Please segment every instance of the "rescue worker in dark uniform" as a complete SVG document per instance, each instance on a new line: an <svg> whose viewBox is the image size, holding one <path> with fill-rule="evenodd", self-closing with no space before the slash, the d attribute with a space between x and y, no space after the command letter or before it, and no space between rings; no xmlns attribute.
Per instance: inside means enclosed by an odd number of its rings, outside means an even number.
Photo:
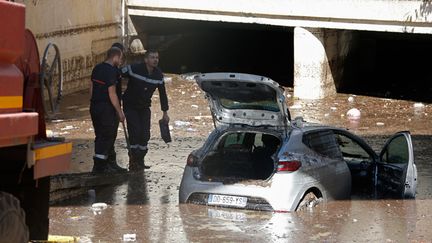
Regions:
<svg viewBox="0 0 432 243"><path fill-rule="evenodd" d="M155 90L158 89L163 116L162 118L166 123L170 122L167 112L169 108L168 104L168 100L161 70L158 67L159 59L159 55L157 51L149 50L144 54L144 63L125 66L122 70L123 75L129 77L127 88L123 96L123 106L126 117L131 150L129 156L129 171L138 171L151 168L145 165L144 158L148 151L148 142L150 138L151 106L151 99Z"/></svg>
<svg viewBox="0 0 432 243"><path fill-rule="evenodd" d="M124 47L121 43L117 42L113 43L111 47L115 47L119 48L122 52L122 57L118 66L115 67L117 72L116 86L116 90L117 96L121 107L122 93L122 78L120 65L122 65L125 58L124 53ZM109 151L108 156L109 163L113 165L117 165L116 154L114 144L113 145ZM115 137L114 141L117 137L117 134L119 122L119 120L116 120L116 124L113 126L116 127L115 132ZM123 171L125 170L121 170L119 171Z"/></svg>
<svg viewBox="0 0 432 243"><path fill-rule="evenodd" d="M120 105L116 90L116 86L118 77L118 73L117 66L120 64L122 56L122 52L119 48L113 47L107 51L107 59L103 62L95 66L92 72L91 78L92 84L90 89L91 95L90 113L95 133L95 147L94 164L92 172L97 173L123 172L127 170L118 166L116 162L112 160L108 160L109 154L115 143L118 126L119 121L123 122L125 117Z"/></svg>

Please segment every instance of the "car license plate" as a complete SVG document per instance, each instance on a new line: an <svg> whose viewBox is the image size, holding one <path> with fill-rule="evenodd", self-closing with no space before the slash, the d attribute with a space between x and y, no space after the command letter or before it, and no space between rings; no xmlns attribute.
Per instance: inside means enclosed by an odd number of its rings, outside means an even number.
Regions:
<svg viewBox="0 0 432 243"><path fill-rule="evenodd" d="M247 198L245 197L230 196L224 195L209 194L208 200L208 204L211 205L222 205L238 207L246 207L247 202Z"/></svg>

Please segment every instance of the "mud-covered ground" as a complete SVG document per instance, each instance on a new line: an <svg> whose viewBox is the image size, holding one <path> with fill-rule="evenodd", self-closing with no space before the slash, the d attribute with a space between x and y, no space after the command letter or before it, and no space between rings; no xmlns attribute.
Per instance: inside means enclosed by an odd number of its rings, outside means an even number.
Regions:
<svg viewBox="0 0 432 243"><path fill-rule="evenodd" d="M50 234L79 236L83 242L121 242L125 234L130 234L139 242L207 242L211 241L278 242L307 242L314 241L337 242L432 242L432 233L429 229L432 224L432 178L431 151L432 131L431 127L432 105L412 102L358 96L340 95L320 101L296 100L291 97L292 92L287 90L287 100L292 117L303 116L305 120L349 128L365 138L378 152L390 135L401 130L408 130L412 132L419 177L417 200L375 200L356 198L349 201L338 201L319 206L308 212L276 213L235 210L193 205L178 205L178 189L188 154L203 143L213 127L211 116L204 95L193 81L174 76L167 79L173 142L166 146L160 138L157 123L161 116L157 93L154 95L152 137L149 144L150 150L145 162L152 167L143 173L132 174L124 184L95 188L95 197L91 193L53 205L50 210ZM93 144L94 136L88 109L88 92L80 92L64 98L61 112L48 127L50 133L62 135L74 143L71 173L90 171L92 166ZM122 166L127 167L127 153L123 130L120 126L116 146L119 162ZM345 113L352 108L358 108L362 114L360 120L350 121ZM91 205L96 202L106 203L108 208L98 213L92 210Z"/></svg>

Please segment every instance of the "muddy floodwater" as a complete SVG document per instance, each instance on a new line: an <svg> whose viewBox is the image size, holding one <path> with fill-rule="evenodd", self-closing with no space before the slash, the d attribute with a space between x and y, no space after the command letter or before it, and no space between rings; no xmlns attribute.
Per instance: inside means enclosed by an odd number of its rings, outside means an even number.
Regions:
<svg viewBox="0 0 432 243"><path fill-rule="evenodd" d="M389 136L398 131L410 130L412 134L418 177L417 195L416 200L376 199L366 196L353 195L351 200L330 202L302 212L280 213L250 211L193 205L179 205L178 200L179 185L188 154L202 144L213 127L211 116L204 95L194 82L174 76L166 80L170 103L169 113L173 142L167 146L160 138L156 121L162 117L156 91L152 111L152 137L149 144L150 151L145 162L152 167L143 173L131 174L124 183L102 187L89 188L89 192L76 198L54 203L50 209L50 234L80 237L81 242L123 242L127 240L137 242L344 242L432 242L432 151L431 104L344 94L318 101L298 100L291 97L292 93L288 88L286 94L292 117L303 116L305 120L348 128L366 139L378 153ZM88 92L82 92L65 97L61 112L54 121L48 125L49 133L64 136L74 143L72 173L86 172L92 169L93 132L88 110ZM127 158L123 129L119 128L116 146L119 163L126 168ZM91 206L95 203L104 203L98 208ZM348 114L351 108L357 109ZM354 113L356 119L350 119Z"/></svg>

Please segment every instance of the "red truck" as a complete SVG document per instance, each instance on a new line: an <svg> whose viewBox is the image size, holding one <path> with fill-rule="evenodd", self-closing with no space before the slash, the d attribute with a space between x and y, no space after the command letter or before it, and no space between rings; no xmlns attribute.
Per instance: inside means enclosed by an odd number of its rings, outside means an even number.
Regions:
<svg viewBox="0 0 432 243"><path fill-rule="evenodd" d="M42 87L40 80L41 68L37 45L33 34L25 28L25 6L20 4L6 1L0 1L0 242L18 242L27 240L46 240L48 236L49 218L49 202L50 176L68 171L71 159L72 144L61 139L47 138L46 131Z"/></svg>

